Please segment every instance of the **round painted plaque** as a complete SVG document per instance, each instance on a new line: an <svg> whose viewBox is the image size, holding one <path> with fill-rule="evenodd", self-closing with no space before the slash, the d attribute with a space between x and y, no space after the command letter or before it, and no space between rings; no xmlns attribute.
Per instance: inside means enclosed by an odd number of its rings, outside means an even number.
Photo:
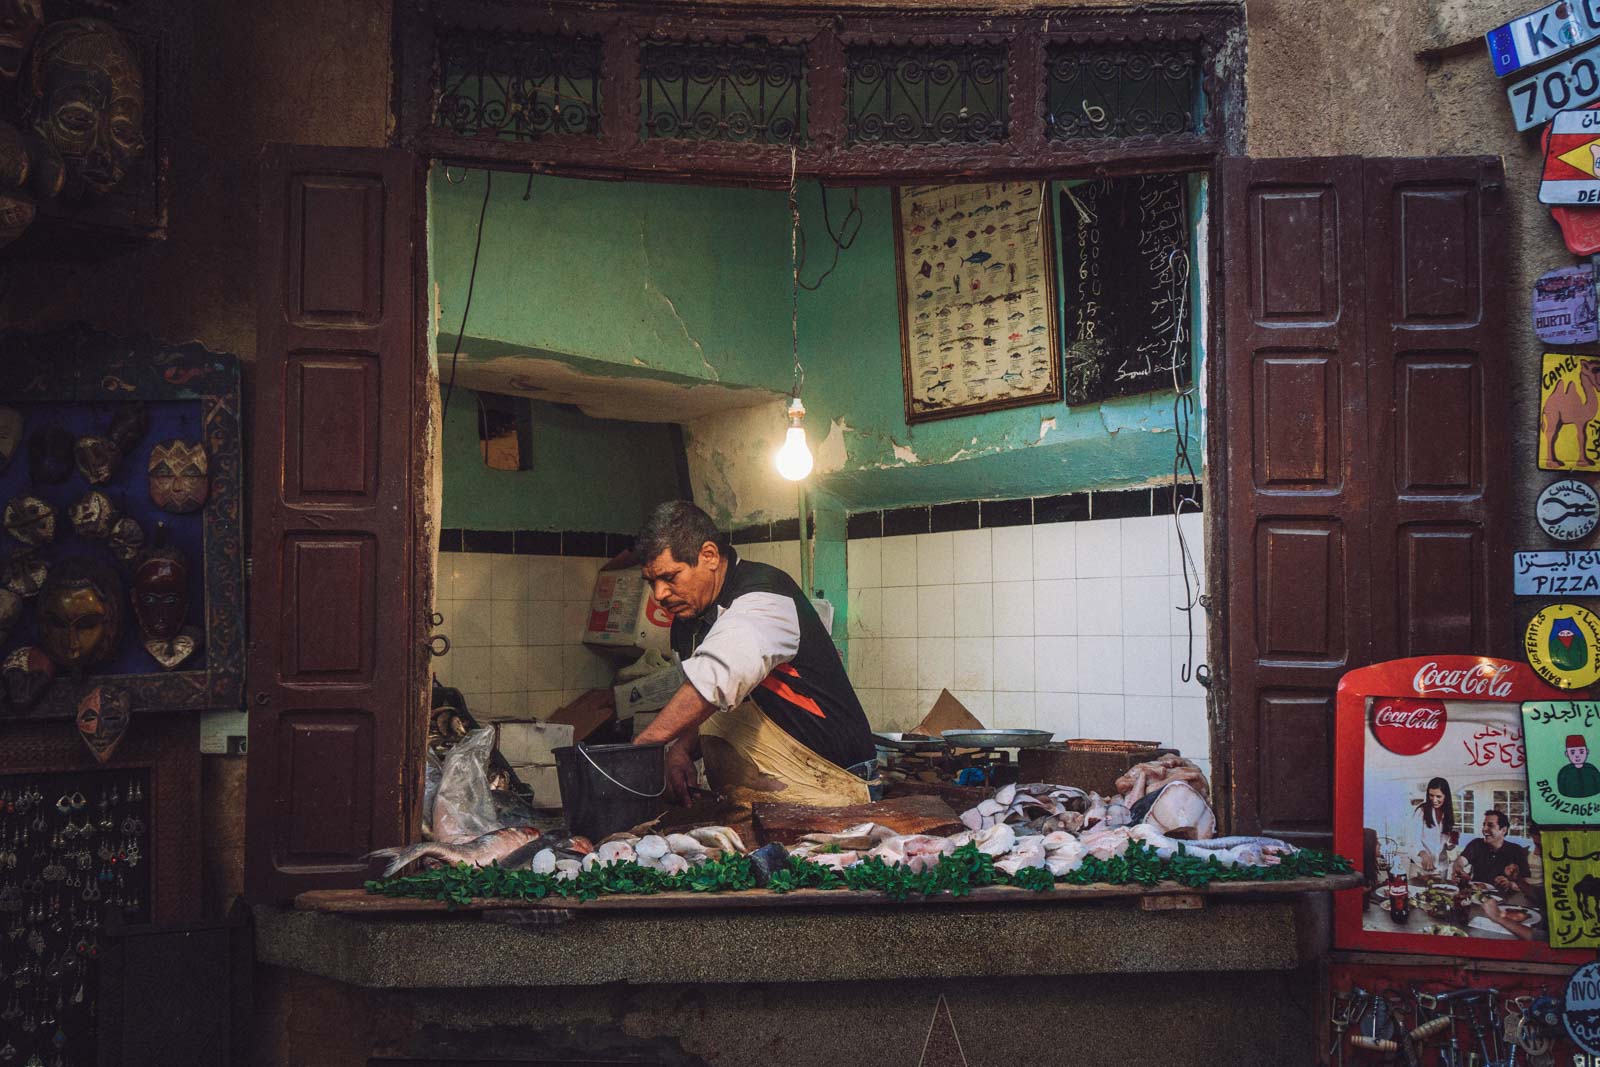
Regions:
<svg viewBox="0 0 1600 1067"><path fill-rule="evenodd" d="M1552 686L1569 690L1587 688L1600 678L1600 618L1581 606L1569 603L1557 603L1544 606L1530 620L1524 638L1524 651L1530 667Z"/></svg>
<svg viewBox="0 0 1600 1067"><path fill-rule="evenodd" d="M1600 496L1586 483L1570 477L1551 483L1541 492L1536 507L1536 516L1542 530L1553 539L1562 542L1573 542L1588 536L1600 521Z"/></svg>

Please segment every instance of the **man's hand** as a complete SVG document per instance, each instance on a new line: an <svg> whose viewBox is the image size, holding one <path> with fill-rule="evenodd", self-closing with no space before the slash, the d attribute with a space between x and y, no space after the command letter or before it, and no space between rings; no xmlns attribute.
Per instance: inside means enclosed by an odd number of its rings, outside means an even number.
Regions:
<svg viewBox="0 0 1600 1067"><path fill-rule="evenodd" d="M693 757L688 744L681 741L672 745L667 749L664 759L665 767L664 771L666 788L678 804L686 806L689 802L691 791L699 780Z"/></svg>
<svg viewBox="0 0 1600 1067"><path fill-rule="evenodd" d="M1426 849L1418 851L1417 857L1419 865L1424 872L1433 872L1437 865L1435 855Z"/></svg>

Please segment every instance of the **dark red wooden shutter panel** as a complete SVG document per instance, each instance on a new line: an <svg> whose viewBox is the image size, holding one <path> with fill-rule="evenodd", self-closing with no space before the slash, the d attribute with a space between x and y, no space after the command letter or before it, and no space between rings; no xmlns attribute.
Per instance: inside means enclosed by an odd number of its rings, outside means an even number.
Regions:
<svg viewBox="0 0 1600 1067"><path fill-rule="evenodd" d="M415 688L412 577L415 328L413 273L415 162L395 151L269 146L264 157L253 483L247 870L247 894L254 900L284 899L306 889L358 885L372 867L363 857L375 848L402 843L409 832L408 778Z"/></svg>
<svg viewBox="0 0 1600 1067"><path fill-rule="evenodd" d="M1224 165L1224 395L1228 411L1226 435L1229 760L1233 825L1238 830L1291 836L1328 832L1333 696L1340 674L1367 659L1367 526L1370 498L1362 477L1366 467L1361 161L1354 157L1322 160L1230 160Z"/></svg>
<svg viewBox="0 0 1600 1067"><path fill-rule="evenodd" d="M1472 653L1518 657L1512 634L1510 536L1513 443L1495 409L1518 391L1506 353L1505 305L1507 252L1501 163L1495 158L1370 159L1366 163L1366 229L1369 419L1373 444L1373 660L1435 654Z"/></svg>
<svg viewBox="0 0 1600 1067"><path fill-rule="evenodd" d="M1341 159L1231 160L1223 165L1223 251L1226 543L1228 646L1226 751L1234 830L1305 839L1324 839L1330 830L1333 693L1344 671L1383 659L1430 653L1504 653L1509 601L1498 575L1507 569L1505 530L1510 447L1485 424L1486 396L1505 395L1501 255L1498 163L1477 159L1371 160Z"/></svg>

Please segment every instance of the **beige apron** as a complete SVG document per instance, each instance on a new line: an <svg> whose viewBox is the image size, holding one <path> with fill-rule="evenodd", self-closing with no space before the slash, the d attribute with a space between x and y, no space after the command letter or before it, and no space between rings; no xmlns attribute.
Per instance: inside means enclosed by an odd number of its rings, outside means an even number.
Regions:
<svg viewBox="0 0 1600 1067"><path fill-rule="evenodd" d="M734 710L718 712L700 726L701 750L707 779L713 788L725 793L735 788L763 795L757 798L820 807L840 807L871 802L866 781L813 752L769 719L753 702L747 700Z"/></svg>

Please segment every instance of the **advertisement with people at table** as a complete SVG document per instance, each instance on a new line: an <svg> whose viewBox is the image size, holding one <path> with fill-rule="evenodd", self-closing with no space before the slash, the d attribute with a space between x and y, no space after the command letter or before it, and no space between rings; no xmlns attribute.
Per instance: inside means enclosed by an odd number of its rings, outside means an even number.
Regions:
<svg viewBox="0 0 1600 1067"><path fill-rule="evenodd" d="M1564 938L1553 938L1546 888L1571 876L1570 866L1551 862L1548 836L1529 784L1530 743L1525 736L1523 702L1569 699L1574 695L1552 687L1525 663L1483 656L1439 655L1381 662L1345 673L1336 693L1335 736L1334 847L1356 863L1364 884L1334 896L1334 943L1337 948L1565 964L1586 958Z"/></svg>

